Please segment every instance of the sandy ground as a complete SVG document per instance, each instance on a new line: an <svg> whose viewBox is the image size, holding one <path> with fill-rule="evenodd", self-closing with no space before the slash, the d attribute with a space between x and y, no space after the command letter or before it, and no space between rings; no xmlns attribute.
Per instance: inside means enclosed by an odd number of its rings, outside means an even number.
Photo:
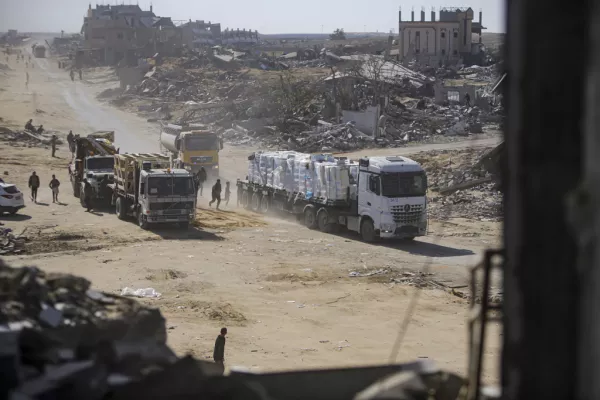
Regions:
<svg viewBox="0 0 600 400"><path fill-rule="evenodd" d="M199 199L198 226L185 233L173 228L152 232L140 230L135 224L118 220L110 209L87 214L72 195L67 173L68 153L65 146L60 147L56 158L51 158L49 149L11 144L0 139L0 174L26 192L28 175L35 169L43 181L36 205L27 199L26 207L17 217L0 216L2 224L28 236L27 254L5 257L13 265L36 265L47 270L69 272L89 278L97 289L118 293L125 287L141 288L152 287L163 295L158 299L141 300L160 308L169 321L169 343L179 354L190 353L202 358L211 358L214 341L222 325L230 328L226 351L226 364L264 371L273 370L386 363L415 288L390 282L390 278L404 271L427 270L435 280L456 288L467 284L469 267L478 262L484 249L498 246L501 227L499 223L457 220L440 223L431 220L430 235L411 243L383 242L373 245L361 243L355 235L329 235L306 229L293 220L259 216L236 208L235 200L219 212L208 208L205 196ZM30 118L65 137L69 129L81 134L103 129L115 130L117 146L124 152L158 151L158 127L138 117L97 102L95 95L114 83L110 77L97 71L95 75L71 82L66 71L58 69L52 59L36 59L27 88L25 84L25 66L11 58L8 63L10 70L0 70L0 125L20 127ZM465 374L467 365L467 301L444 291L423 289L398 358L403 361L427 357L435 360L443 368ZM251 149L227 146L222 155L222 177L231 180L245 176L246 156ZM499 326L492 326L487 354L486 381L496 382L499 359ZM48 183L53 173L62 183L59 204L52 204ZM369 277L349 277L349 273L382 270L386 272ZM389 152L409 154L413 149L393 149ZM418 146L421 152L441 145Z"/></svg>

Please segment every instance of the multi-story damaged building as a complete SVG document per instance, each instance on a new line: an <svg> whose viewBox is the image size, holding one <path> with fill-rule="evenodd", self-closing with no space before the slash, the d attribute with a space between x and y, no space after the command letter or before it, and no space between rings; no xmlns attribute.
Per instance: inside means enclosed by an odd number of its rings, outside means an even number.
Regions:
<svg viewBox="0 0 600 400"><path fill-rule="evenodd" d="M130 65L135 64L138 58L149 57L157 53L168 56L178 52L182 45L182 34L181 29L177 28L170 18L155 16L151 5L149 11L144 11L137 5L97 5L93 9L90 3L81 31L83 38L83 49L87 56L99 63L111 65L124 61Z"/></svg>
<svg viewBox="0 0 600 400"><path fill-rule="evenodd" d="M478 64L483 57L483 47L481 43L482 30L486 29L482 24L482 14L480 10L478 23L473 21L474 13L471 8L441 8L437 19L436 12L432 8L430 21L426 21L426 13L423 7L421 11L421 17L419 21L415 21L415 12L411 11L411 21L402 21L402 10L399 11L399 55L400 61L415 61L433 66L445 64L454 64L460 61ZM473 34L479 35L478 42L473 43Z"/></svg>
<svg viewBox="0 0 600 400"><path fill-rule="evenodd" d="M195 48L210 45L216 45L221 43L221 27L220 23L211 23L210 20L207 24L202 20L193 21L190 19L189 21L179 26L182 28L183 42L188 48Z"/></svg>
<svg viewBox="0 0 600 400"><path fill-rule="evenodd" d="M222 31L220 23L206 23L201 20L190 21L180 26L183 32L183 43L190 48L196 48L215 45L248 45L258 43L258 32L244 29L240 29L232 30L226 29Z"/></svg>

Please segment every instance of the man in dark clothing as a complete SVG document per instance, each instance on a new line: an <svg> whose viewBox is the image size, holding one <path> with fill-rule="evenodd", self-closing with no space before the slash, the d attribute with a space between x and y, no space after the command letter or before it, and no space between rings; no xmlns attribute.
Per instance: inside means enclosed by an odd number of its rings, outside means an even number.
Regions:
<svg viewBox="0 0 600 400"><path fill-rule="evenodd" d="M26 123L25 128L25 130L28 130L32 132L35 132L35 128L32 123L32 119L31 119Z"/></svg>
<svg viewBox="0 0 600 400"><path fill-rule="evenodd" d="M40 185L40 180L35 171L34 171L30 177L29 180L28 185L30 189L31 187L31 198L34 203L37 203L37 191Z"/></svg>
<svg viewBox="0 0 600 400"><path fill-rule="evenodd" d="M87 208L86 212L90 212L93 208L92 201L93 189L91 185L87 179L84 179L84 194L83 192L84 198L84 203L86 208Z"/></svg>
<svg viewBox="0 0 600 400"><path fill-rule="evenodd" d="M214 186L213 184L212 191L212 199L209 203L210 208L216 200L217 204L216 208L218 211L221 200L221 194L222 190L220 180L218 178Z"/></svg>
<svg viewBox="0 0 600 400"><path fill-rule="evenodd" d="M469 93L466 93L464 97L466 106L468 107L472 106L470 104L470 97Z"/></svg>
<svg viewBox="0 0 600 400"><path fill-rule="evenodd" d="M54 159L55 156L56 148L56 143L57 139L56 135L52 135L51 140L51 155Z"/></svg>
<svg viewBox="0 0 600 400"><path fill-rule="evenodd" d="M219 335L216 340L213 355L214 362L218 364L224 369L224 352L226 340L225 336L227 335L227 328L222 328Z"/></svg>
<svg viewBox="0 0 600 400"><path fill-rule="evenodd" d="M67 136L67 140L69 148L72 154L74 151L74 136L72 132L72 130L70 130L68 135Z"/></svg>
<svg viewBox="0 0 600 400"><path fill-rule="evenodd" d="M79 75L79 79L82 80L82 69L79 69L78 71Z"/></svg>
<svg viewBox="0 0 600 400"><path fill-rule="evenodd" d="M41 125L37 128L36 132L39 134L42 134L44 131L43 125Z"/></svg>
<svg viewBox="0 0 600 400"><path fill-rule="evenodd" d="M202 168L198 171L198 184L200 195L201 197L203 193L203 185L204 183L207 179L207 175L206 171L204 167L200 167Z"/></svg>
<svg viewBox="0 0 600 400"><path fill-rule="evenodd" d="M58 197L60 182L56 179L55 175L52 175L52 179L49 184L49 186L52 192L53 199L53 203L58 203Z"/></svg>

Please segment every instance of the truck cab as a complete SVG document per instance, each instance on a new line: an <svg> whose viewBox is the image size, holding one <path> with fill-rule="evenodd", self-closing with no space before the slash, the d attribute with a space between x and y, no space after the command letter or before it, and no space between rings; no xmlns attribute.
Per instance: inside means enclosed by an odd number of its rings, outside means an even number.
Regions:
<svg viewBox="0 0 600 400"><path fill-rule="evenodd" d="M147 224L156 223L178 223L186 227L194 220L196 196L193 179L189 171L181 169L143 169L140 173L138 192L138 221L141 227L146 227Z"/></svg>
<svg viewBox="0 0 600 400"><path fill-rule="evenodd" d="M417 236L426 236L428 223L427 206L427 180L425 172L419 164L405 157L397 156L390 157L375 157L363 158L359 160L358 185L354 200L357 208L357 213L360 219L359 226L361 234L365 235L364 230L374 229L373 235L383 238L401 238L412 239Z"/></svg>
<svg viewBox="0 0 600 400"><path fill-rule="evenodd" d="M79 164L83 169L82 175L89 182L93 189L95 198L108 203L112 197L112 192L108 185L114 182L114 156L92 156L76 161L76 168ZM83 179L80 183L80 193L83 193L84 187ZM79 197L83 202L83 195Z"/></svg>

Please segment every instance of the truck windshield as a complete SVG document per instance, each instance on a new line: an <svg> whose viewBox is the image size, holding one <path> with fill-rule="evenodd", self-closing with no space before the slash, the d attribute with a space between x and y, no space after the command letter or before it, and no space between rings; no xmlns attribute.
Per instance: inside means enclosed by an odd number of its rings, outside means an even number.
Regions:
<svg viewBox="0 0 600 400"><path fill-rule="evenodd" d="M150 177L148 180L148 195L169 196L176 195L181 196L194 195L194 189L193 182L191 177L180 177L163 176L159 177Z"/></svg>
<svg viewBox="0 0 600 400"><path fill-rule="evenodd" d="M88 170L112 170L114 166L114 158L110 157L105 157L107 158L90 158L86 160Z"/></svg>
<svg viewBox="0 0 600 400"><path fill-rule="evenodd" d="M381 173L382 191L382 195L386 197L410 197L423 196L426 194L427 186L426 176L424 172L418 172L414 173Z"/></svg>
<svg viewBox="0 0 600 400"><path fill-rule="evenodd" d="M211 134L204 134L202 135L187 136L185 139L185 146L186 150L196 151L201 150L219 150L219 140L217 135Z"/></svg>

